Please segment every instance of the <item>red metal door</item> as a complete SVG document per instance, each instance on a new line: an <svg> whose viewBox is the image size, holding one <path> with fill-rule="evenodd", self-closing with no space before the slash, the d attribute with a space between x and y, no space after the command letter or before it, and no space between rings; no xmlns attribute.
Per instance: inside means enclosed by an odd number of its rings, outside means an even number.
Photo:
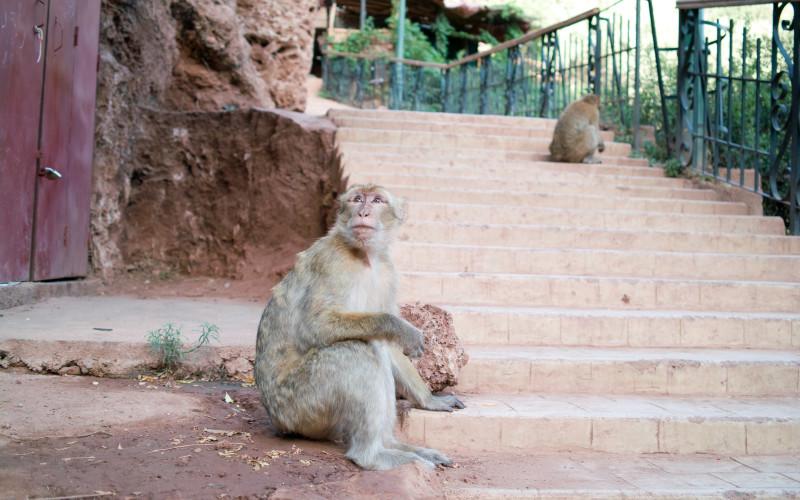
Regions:
<svg viewBox="0 0 800 500"><path fill-rule="evenodd" d="M32 72L23 59L15 68L3 66L0 78L0 98L4 102L19 101L27 104L24 110L4 110L0 146L18 151L14 158L5 154L0 175L13 170L14 185L0 180L0 235L1 281L30 279L45 280L86 275L88 265L88 242L94 109L95 99L100 0L15 0L10 3L4 0L2 11L10 13L25 12L15 23L19 32L44 33L41 59L36 51L38 78L31 76L27 85L16 76ZM28 112L37 119L31 126L23 112ZM30 19L40 19L40 31L34 29ZM4 30L0 17L0 34ZM14 127L18 122L25 127Z"/></svg>
<svg viewBox="0 0 800 500"><path fill-rule="evenodd" d="M0 4L0 282L28 280L30 276L30 264L34 211L34 198L42 87L44 71L44 31L47 19L47 6L43 0L3 0Z"/></svg>
<svg viewBox="0 0 800 500"><path fill-rule="evenodd" d="M43 280L86 275L87 267L94 106L97 60L97 46L99 23L99 2L82 0L50 0L42 110L39 169L40 174L49 169L46 175L38 175L36 194L32 280Z"/></svg>

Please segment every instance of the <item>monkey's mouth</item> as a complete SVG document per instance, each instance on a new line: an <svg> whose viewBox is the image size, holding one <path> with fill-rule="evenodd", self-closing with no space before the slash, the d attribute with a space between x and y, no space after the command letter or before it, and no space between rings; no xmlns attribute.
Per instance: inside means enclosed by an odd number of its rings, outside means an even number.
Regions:
<svg viewBox="0 0 800 500"><path fill-rule="evenodd" d="M363 238L369 236L377 229L373 226L361 224L359 225L354 225L351 229L354 235L358 238Z"/></svg>

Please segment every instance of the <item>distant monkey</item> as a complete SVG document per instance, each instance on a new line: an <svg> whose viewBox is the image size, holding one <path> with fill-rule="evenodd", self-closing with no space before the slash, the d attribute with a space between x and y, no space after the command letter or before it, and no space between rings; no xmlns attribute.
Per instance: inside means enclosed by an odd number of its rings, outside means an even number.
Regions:
<svg viewBox="0 0 800 500"><path fill-rule="evenodd" d="M590 94L569 104L562 113L557 122L554 132L553 139L549 147L553 161L577 163L602 163L601 159L594 157L595 150L604 151L604 143L598 130L600 97L594 94Z"/></svg>
<svg viewBox="0 0 800 500"><path fill-rule="evenodd" d="M263 312L257 335L255 377L261 400L273 424L281 431L298 433L314 439L344 439L350 444L346 456L364 469L383 470L419 460L432 468L437 464L449 465L453 462L437 451L399 442L393 436L396 414L396 391L418 407L431 410L451 411L465 406L455 396L433 396L406 355L417 356L423 352L423 333L400 317L397 302L398 280L388 249L404 216L404 203L379 186L358 184L339 197L336 222L326 236L298 255L294 268L273 290L273 296Z"/></svg>

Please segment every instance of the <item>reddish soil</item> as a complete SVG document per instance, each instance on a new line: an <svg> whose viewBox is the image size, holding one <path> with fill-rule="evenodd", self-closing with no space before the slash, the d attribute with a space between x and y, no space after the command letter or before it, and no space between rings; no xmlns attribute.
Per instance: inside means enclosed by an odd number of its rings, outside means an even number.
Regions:
<svg viewBox="0 0 800 500"><path fill-rule="evenodd" d="M206 297L221 298L260 302L265 304L272 295L271 290L294 266L297 250L290 244L284 250L269 252L250 251L240 279L233 279L206 277L186 277L156 272L129 272L120 275L101 287L101 294L131 296L144 299L161 298L183 298L188 299Z"/></svg>
<svg viewBox="0 0 800 500"><path fill-rule="evenodd" d="M364 472L344 457L345 447L340 443L311 441L295 436L278 436L260 405L256 388L239 383L118 380L77 377L44 376L3 372L0 376L0 479L4 498L60 497L101 498L314 498L434 498L441 497L441 481L434 472L410 465L388 472Z"/></svg>

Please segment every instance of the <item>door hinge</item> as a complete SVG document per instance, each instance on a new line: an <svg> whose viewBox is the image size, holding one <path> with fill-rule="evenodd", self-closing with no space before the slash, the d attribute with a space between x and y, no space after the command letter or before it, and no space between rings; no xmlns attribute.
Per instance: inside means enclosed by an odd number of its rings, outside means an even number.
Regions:
<svg viewBox="0 0 800 500"><path fill-rule="evenodd" d="M79 38L79 28L80 27L76 26L74 28L74 46L78 46Z"/></svg>

